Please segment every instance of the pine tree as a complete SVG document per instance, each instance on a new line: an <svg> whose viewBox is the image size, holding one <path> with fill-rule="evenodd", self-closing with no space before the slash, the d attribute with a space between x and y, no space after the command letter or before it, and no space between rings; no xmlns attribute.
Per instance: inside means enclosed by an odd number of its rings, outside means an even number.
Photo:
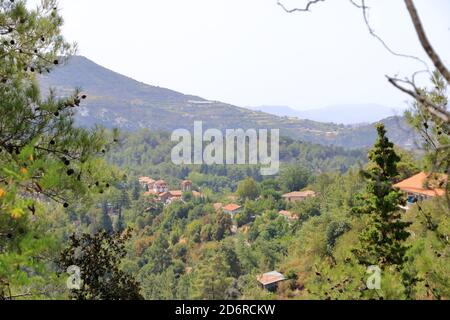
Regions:
<svg viewBox="0 0 450 320"><path fill-rule="evenodd" d="M123 215L122 210L123 209L119 208L119 213L115 220L114 221L114 231L117 233L122 233L125 229L126 226L125 223Z"/></svg>
<svg viewBox="0 0 450 320"><path fill-rule="evenodd" d="M359 197L361 205L352 209L354 213L362 215L368 215L367 225L360 236L360 246L353 251L360 263L367 266L372 265L376 265L382 268L393 265L399 268L405 263L405 252L409 248L403 244L409 236L407 229L411 224L403 221L399 206L406 204L402 192L394 188L393 185L398 174L397 165L400 159L394 150L394 146L386 136L386 131L383 124L377 125L378 138L374 147L369 153L370 164L368 169L362 173L367 181L366 192Z"/></svg>
<svg viewBox="0 0 450 320"><path fill-rule="evenodd" d="M101 219L100 224L100 228L109 234L113 233L113 227L111 219L109 215L108 203L103 201L102 206Z"/></svg>
<svg viewBox="0 0 450 320"><path fill-rule="evenodd" d="M195 299L210 300L216 300L225 299L227 291L232 282L232 278L229 277L229 266L226 264L225 259L222 254L216 253L211 259L207 259L199 268L198 273L198 279L196 279L195 293Z"/></svg>
<svg viewBox="0 0 450 320"><path fill-rule="evenodd" d="M33 201L39 196L61 204L65 208L70 207L72 199L80 201L92 191L100 193L99 182L113 180L109 168L100 158L114 140L101 129L82 129L74 126L74 114L86 96L77 90L68 98L57 98L58 93L52 91L42 99L35 74L50 72L53 67L62 63L75 51L75 47L64 40L61 34L62 19L55 0L46 0L34 9L28 9L25 1L1 1L0 3L0 178L0 189L3 196L0 199L0 235L5 233L13 235L8 241L16 240L18 220L25 219L28 214L34 215L39 208ZM4 239L0 236L0 247Z"/></svg>

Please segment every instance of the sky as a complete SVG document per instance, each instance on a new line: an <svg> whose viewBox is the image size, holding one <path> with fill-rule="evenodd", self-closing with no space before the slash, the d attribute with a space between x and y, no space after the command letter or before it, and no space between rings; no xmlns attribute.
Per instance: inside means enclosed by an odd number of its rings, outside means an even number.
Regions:
<svg viewBox="0 0 450 320"><path fill-rule="evenodd" d="M347 0L329 0L313 5L311 12L288 14L272 0L59 0L65 23L63 33L67 39L78 43L79 53L101 65L145 83L240 106L287 105L300 110L318 108L331 105L376 103L393 108L406 107L407 97L392 87L386 80L385 75L409 76L413 72L425 67L415 60L396 57L387 52L378 41L369 35L360 11ZM366 0L371 9L370 18L373 27L393 49L399 52L418 56L429 62L420 46L405 6L403 0ZM450 0L415 0L430 40L446 64L450 66ZM287 7L301 6L305 0L283 0Z"/></svg>

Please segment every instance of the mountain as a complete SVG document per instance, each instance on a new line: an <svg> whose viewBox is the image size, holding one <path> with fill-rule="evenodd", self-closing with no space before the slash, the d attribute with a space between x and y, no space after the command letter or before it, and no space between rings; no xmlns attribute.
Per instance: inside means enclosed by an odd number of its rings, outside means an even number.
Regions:
<svg viewBox="0 0 450 320"><path fill-rule="evenodd" d="M153 130L170 131L181 128L192 129L195 121L203 121L204 128L231 129L243 128L268 129L279 128L283 135L309 142L353 148L370 147L376 138L376 133L372 125L354 127L329 123L324 123L291 117L281 117L264 112L239 107L216 101L209 101L197 96L188 95L164 88L148 85L134 80L103 67L84 57L74 56L64 65L56 67L50 74L39 78L42 89L46 91L50 88L55 88L57 95L68 95L76 88L80 88L89 98L83 102L76 116L77 123L81 126L91 126L99 124L109 128L117 128L127 131L134 131L144 127ZM394 141L404 146L411 145L414 141L414 135L404 124L402 118L390 118L385 121ZM406 130L398 129L399 122Z"/></svg>
<svg viewBox="0 0 450 320"><path fill-rule="evenodd" d="M297 117L301 119L308 119L320 122L345 124L348 125L373 123L399 114L402 111L380 105L374 104L354 104L352 105L335 105L317 109L307 110L297 110L287 106L266 106L250 107L251 109L279 116Z"/></svg>

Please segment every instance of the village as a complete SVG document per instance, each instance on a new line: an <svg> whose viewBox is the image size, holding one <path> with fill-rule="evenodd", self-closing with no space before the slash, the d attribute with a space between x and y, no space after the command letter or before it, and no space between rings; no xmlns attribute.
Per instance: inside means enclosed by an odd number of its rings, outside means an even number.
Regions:
<svg viewBox="0 0 450 320"><path fill-rule="evenodd" d="M414 203L425 201L432 198L444 196L446 193L442 186L448 182L448 175L438 174L429 174L421 172L394 185L394 187L402 191L405 195L407 199L406 205L399 208L405 212L409 210ZM194 190L192 181L188 180L183 180L180 184L180 190L171 190L167 182L163 180L156 180L146 176L142 176L138 180L145 192L144 196L148 197L149 201L160 203L166 206L171 204L176 201L183 201L183 195L190 192L194 198L203 198L202 192ZM256 279L262 288L268 291L274 292L280 283L287 280L287 276L275 270L257 276ZM312 190L303 190L287 193L282 195L283 200L286 204L286 208L290 208L294 204L311 198L315 198L318 194ZM231 201L228 204L218 203L213 204L215 211L221 211L230 216L232 220L243 210L242 204ZM291 224L299 220L299 216L295 212L287 210L281 210L277 213ZM233 235L238 232L238 227L234 222L230 230ZM237 200L237 197L228 197L232 200ZM257 217L252 217L252 221L256 218Z"/></svg>

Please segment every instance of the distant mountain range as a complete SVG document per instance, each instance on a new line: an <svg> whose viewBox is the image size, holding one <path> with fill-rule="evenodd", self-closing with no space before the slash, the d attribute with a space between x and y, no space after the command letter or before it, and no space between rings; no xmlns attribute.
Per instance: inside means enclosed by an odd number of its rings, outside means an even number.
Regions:
<svg viewBox="0 0 450 320"><path fill-rule="evenodd" d="M356 124L367 124L376 122L394 116L401 114L401 110L395 109L380 105L374 104L359 104L357 105L335 105L317 109L305 110L297 110L288 106L267 106L249 107L250 109L264 112L282 117L296 117L300 119L307 119L321 122L351 125Z"/></svg>
<svg viewBox="0 0 450 320"><path fill-rule="evenodd" d="M349 126L288 117L282 117L265 112L243 108L216 101L209 101L197 96L187 95L171 90L142 83L98 65L85 57L73 56L67 64L56 68L48 75L44 76L39 79L42 89L47 90L51 87L55 89L58 95L68 95L76 88L81 88L88 97L79 109L76 119L79 126L91 126L99 124L109 128L117 128L128 131L134 131L144 127L153 130L171 131L180 128L192 129L194 121L203 121L205 128L231 129L240 128L246 129L277 128L281 129L281 134L308 142L352 148L370 147L374 142L376 135L373 125ZM384 120L388 129L390 136L396 143L405 147L410 147L414 145L415 137L402 118L392 117ZM344 118L354 116L343 112Z"/></svg>

